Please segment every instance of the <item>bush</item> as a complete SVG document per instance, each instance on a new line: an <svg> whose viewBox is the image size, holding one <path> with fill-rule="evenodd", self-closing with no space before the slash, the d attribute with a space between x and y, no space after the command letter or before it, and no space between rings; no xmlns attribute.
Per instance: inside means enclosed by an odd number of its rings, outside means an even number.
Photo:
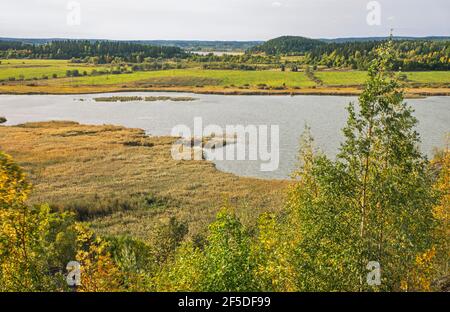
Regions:
<svg viewBox="0 0 450 312"><path fill-rule="evenodd" d="M66 76L69 77L76 77L80 76L79 70L75 69L76 70L67 70L66 72Z"/></svg>
<svg viewBox="0 0 450 312"><path fill-rule="evenodd" d="M52 210L57 211L70 211L75 213L79 221L86 221L105 216L118 212L121 212L133 210L143 210L161 207L165 205L165 200L157 198L151 195L137 195L129 198L111 198L95 196L92 198L87 198L83 200L73 201L67 204L51 205Z"/></svg>

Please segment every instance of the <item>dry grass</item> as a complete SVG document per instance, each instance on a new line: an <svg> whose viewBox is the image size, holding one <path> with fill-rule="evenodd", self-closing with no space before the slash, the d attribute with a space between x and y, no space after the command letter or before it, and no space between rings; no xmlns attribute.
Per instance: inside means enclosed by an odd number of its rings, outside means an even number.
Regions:
<svg viewBox="0 0 450 312"><path fill-rule="evenodd" d="M146 239L156 223L172 215L189 223L191 235L204 231L208 223L212 221L224 201L229 201L246 223L252 224L261 212L278 210L282 206L284 190L289 182L283 181L270 181L239 177L216 170L213 164L206 161L176 161L171 158L170 150L174 137L147 137L142 130L113 126L90 126L69 122L52 122L48 123L32 123L12 127L0 126L0 149L12 155L25 169L34 185L31 202L47 202L61 209L76 209L83 218L90 218L91 225L99 232L110 235L127 234Z"/></svg>
<svg viewBox="0 0 450 312"><path fill-rule="evenodd" d="M335 87L327 86L300 88L301 89L288 87L279 90L273 89L266 90L251 86L244 89L236 87L206 86L150 86L129 85L125 84L111 85L98 85L94 86L84 85L72 85L72 86L56 84L50 81L39 81L32 85L25 85L17 82L11 83L0 84L0 94L90 94L101 93L124 92L178 92L202 94L246 95L332 95L355 96L361 94L363 88L357 87ZM444 87L405 87L406 95L410 97L423 96L450 96L450 88ZM55 80L65 80L63 78Z"/></svg>

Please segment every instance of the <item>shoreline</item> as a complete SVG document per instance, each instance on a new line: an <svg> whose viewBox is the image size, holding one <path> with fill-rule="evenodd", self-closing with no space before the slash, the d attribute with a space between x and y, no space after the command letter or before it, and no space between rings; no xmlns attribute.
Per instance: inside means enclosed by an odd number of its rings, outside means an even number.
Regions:
<svg viewBox="0 0 450 312"><path fill-rule="evenodd" d="M228 88L204 87L178 87L142 88L119 86L77 86L73 87L59 86L34 86L0 85L0 95L74 95L112 93L143 92L159 92L204 94L217 95L274 96L278 95L282 96L291 95L289 96L304 95L339 96L357 96L362 93L362 89L355 87L334 87L312 88L297 89L269 90ZM450 88L405 88L405 98L417 98L433 96L450 96Z"/></svg>

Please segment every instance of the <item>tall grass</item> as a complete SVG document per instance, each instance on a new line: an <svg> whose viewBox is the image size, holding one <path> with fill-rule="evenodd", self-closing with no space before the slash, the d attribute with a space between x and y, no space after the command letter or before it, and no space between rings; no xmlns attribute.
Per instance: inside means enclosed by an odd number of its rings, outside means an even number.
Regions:
<svg viewBox="0 0 450 312"><path fill-rule="evenodd" d="M230 201L238 214L248 225L254 224L259 213L267 211L276 211L282 207L284 190L289 182L283 181L245 178L218 171L213 164L207 161L176 161L171 158L171 148L176 138L168 137L148 137L141 129L130 129L114 126L86 126L71 122L48 122L46 123L32 123L11 127L0 127L0 149L12 155L26 171L34 186L30 203L50 203L55 209L76 211L80 219L88 221L98 232L108 235L125 234L140 238L147 239L149 231L162 220L174 217L189 224L189 235L195 235L206 230L208 224L213 221L222 202Z"/></svg>

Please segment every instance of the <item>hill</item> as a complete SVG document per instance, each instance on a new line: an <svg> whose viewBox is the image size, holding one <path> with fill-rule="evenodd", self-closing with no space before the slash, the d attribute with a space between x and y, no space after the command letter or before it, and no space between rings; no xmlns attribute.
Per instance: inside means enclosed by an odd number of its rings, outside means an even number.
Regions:
<svg viewBox="0 0 450 312"><path fill-rule="evenodd" d="M268 41L264 43L249 50L251 52L263 52L269 55L284 54L295 54L308 52L316 48L327 44L320 40L296 36L282 36Z"/></svg>
<svg viewBox="0 0 450 312"><path fill-rule="evenodd" d="M360 42L364 42L385 41L389 39L389 37L348 37L348 38L318 39L320 40L329 43L339 43ZM420 37L400 36L396 36L392 38L397 41L418 41L416 40L425 41L449 41L450 37L446 36L434 36Z"/></svg>

